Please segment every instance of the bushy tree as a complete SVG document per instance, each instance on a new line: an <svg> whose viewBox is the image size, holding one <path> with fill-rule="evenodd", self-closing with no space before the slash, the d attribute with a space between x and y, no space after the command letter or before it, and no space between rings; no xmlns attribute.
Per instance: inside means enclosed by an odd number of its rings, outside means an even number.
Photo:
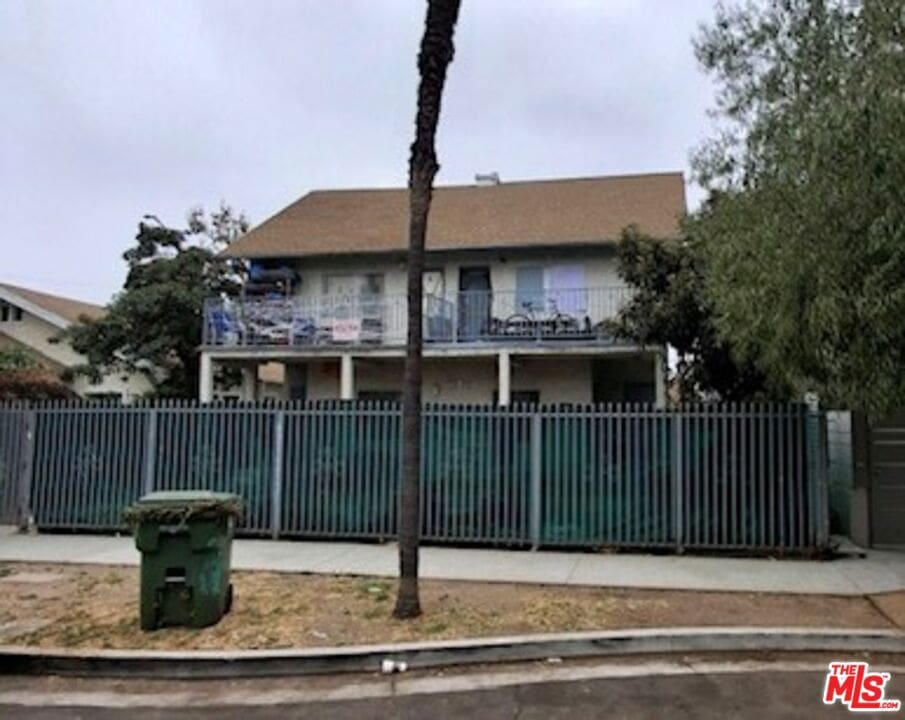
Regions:
<svg viewBox="0 0 905 720"><path fill-rule="evenodd" d="M815 390L830 404L855 408L879 415L905 403L905 91L905 5L899 0L771 0L718 8L716 20L697 37L696 52L702 66L714 75L720 87L716 112L723 122L719 135L701 149L694 162L699 179L709 190L721 192L719 201L704 209L694 227L707 259L707 284L717 330L743 359L753 362L774 381L802 391Z"/></svg>
<svg viewBox="0 0 905 720"><path fill-rule="evenodd" d="M135 245L122 254L129 267L124 287L107 308L105 316L97 320L84 319L66 332L73 348L87 358L87 364L77 370L95 378L112 371L140 372L148 376L158 397L197 398L199 362L198 347L201 341L204 301L223 292L235 292L240 285L244 268L237 261L226 259L219 255L231 242L248 230L248 221L225 205L208 216L200 208L190 211L185 229L168 228L151 216L139 223Z"/></svg>
<svg viewBox="0 0 905 720"><path fill-rule="evenodd" d="M768 388L765 377L749 362L737 362L728 344L720 338L715 327L712 307L705 294L705 259L690 231L694 223L688 222L682 239L658 239L642 234L635 227L624 230L617 248L620 275L634 291L632 298L622 310L615 326L618 335L647 346L671 346L678 354L676 373L681 399L688 400L714 395L724 400L736 401L785 396L783 388Z"/></svg>
<svg viewBox="0 0 905 720"><path fill-rule="evenodd" d="M0 401L66 399L73 399L78 396L65 385L59 377L42 365L38 357L25 348L12 347L10 348L0 348Z"/></svg>
<svg viewBox="0 0 905 720"><path fill-rule="evenodd" d="M0 348L0 370L38 369L42 367L40 362L34 353L23 347L18 347L14 346L7 348Z"/></svg>

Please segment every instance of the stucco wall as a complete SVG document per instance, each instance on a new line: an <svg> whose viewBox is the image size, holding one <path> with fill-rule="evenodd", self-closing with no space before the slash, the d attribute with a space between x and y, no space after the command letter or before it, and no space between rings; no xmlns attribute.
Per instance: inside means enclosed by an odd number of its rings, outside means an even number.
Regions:
<svg viewBox="0 0 905 720"><path fill-rule="evenodd" d="M511 363L511 391L538 391L541 404L564 403L590 403L592 398L591 369L591 360L586 358L545 358L515 357Z"/></svg>
<svg viewBox="0 0 905 720"><path fill-rule="evenodd" d="M447 299L454 300L459 287L459 271L461 267L489 266L492 289L503 293L515 291L517 268L525 266L583 265L585 274L585 284L589 289L624 285L618 275L616 259L611 249L602 247L599 252L584 251L578 254L573 250L546 253L509 251L505 253L464 253L434 260L428 258L426 268L430 270L442 270L444 274L445 295ZM298 267L302 280L297 293L300 297L313 298L323 295L325 278L329 275L384 273L384 295L404 296L406 289L406 272L404 260L397 258L374 258L366 260L337 258L329 260L312 260L300 261Z"/></svg>
<svg viewBox="0 0 905 720"><path fill-rule="evenodd" d="M49 341L61 332L59 328L37 317L26 312L20 321L14 321L0 322L0 333L30 349L61 367L69 367L83 363L83 358L78 354L65 342L54 343Z"/></svg>
<svg viewBox="0 0 905 720"><path fill-rule="evenodd" d="M0 345L24 347L34 352L45 367L55 372L83 364L85 360L83 356L75 352L67 342L50 342L61 332L59 328L25 311L21 320L17 321L0 322ZM91 383L86 377L79 376L67 385L81 396L118 394L124 401L146 394L152 388L144 376L115 373L111 373L96 384Z"/></svg>
<svg viewBox="0 0 905 720"><path fill-rule="evenodd" d="M619 401L623 400L623 385L628 382L653 383L653 360L648 356L639 355L626 358L558 358L514 356L511 363L511 391L538 391L541 404L593 402L595 375L598 383L603 382L607 400ZM492 402L497 389L498 369L496 357L479 358L425 358L422 393L425 402L438 402L484 404ZM356 357L354 361L354 383L356 395L368 392L402 392L403 359ZM295 364L294 371L304 377L308 400L323 400L338 399L340 390L340 361L331 359ZM282 397L288 397L288 390L284 384Z"/></svg>

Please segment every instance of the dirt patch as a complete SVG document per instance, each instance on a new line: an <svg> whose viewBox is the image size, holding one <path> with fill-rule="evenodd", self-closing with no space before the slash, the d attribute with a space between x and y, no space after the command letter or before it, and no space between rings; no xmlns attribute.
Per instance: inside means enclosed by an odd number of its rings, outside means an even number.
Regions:
<svg viewBox="0 0 905 720"><path fill-rule="evenodd" d="M43 627L6 638L4 642L51 647L167 649L247 649L337 645L486 636L508 634L673 626L756 626L889 628L895 625L866 598L791 595L606 589L425 580L421 584L424 615L413 621L399 622L391 618L396 583L388 579L249 572L234 572L235 600L233 610L218 625L200 630L171 628L145 634L138 626L138 568L34 564L9 564L0 599L0 623L12 623L26 618L49 622ZM16 573L54 573L54 582L16 583Z"/></svg>

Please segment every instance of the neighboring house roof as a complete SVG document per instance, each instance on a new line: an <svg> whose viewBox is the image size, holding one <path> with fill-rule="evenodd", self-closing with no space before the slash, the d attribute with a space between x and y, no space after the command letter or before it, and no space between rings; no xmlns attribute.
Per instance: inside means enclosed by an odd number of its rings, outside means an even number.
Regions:
<svg viewBox="0 0 905 720"><path fill-rule="evenodd" d="M678 224L686 209L683 175L679 172L653 174L501 183L496 185L451 186L434 188L426 247L432 251L590 244L616 240L625 227L634 223L643 232L659 237L677 237ZM407 247L408 189L313 190L233 243L226 254L233 257L257 258L402 251Z"/></svg>
<svg viewBox="0 0 905 720"><path fill-rule="evenodd" d="M4 300L22 308L61 328L78 321L80 317L86 316L95 320L105 315L105 309L101 306L73 299L41 292L0 282L0 300Z"/></svg>

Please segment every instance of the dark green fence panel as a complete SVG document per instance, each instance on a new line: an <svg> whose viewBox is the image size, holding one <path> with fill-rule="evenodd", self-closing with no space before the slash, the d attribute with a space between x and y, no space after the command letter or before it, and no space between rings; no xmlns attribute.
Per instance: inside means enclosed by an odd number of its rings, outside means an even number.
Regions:
<svg viewBox="0 0 905 720"><path fill-rule="evenodd" d="M21 491L21 479L25 466L29 443L27 436L29 421L29 412L24 404L9 405L5 410L0 407L0 524L13 524L19 521L18 515L19 495Z"/></svg>
<svg viewBox="0 0 905 720"><path fill-rule="evenodd" d="M147 415L142 409L95 404L52 403L34 408L35 434L32 468L30 507L38 528L95 529L116 529L121 527L121 509L142 495L142 461Z"/></svg>
<svg viewBox="0 0 905 720"><path fill-rule="evenodd" d="M252 404L229 407L219 406L199 406L193 403L171 402L156 408L156 451L153 460L154 476L147 488L157 490L202 489L239 494L244 499L244 513L236 529L253 534L263 534L269 531L271 520L271 483L273 475L274 414L272 409Z"/></svg>
<svg viewBox="0 0 905 720"><path fill-rule="evenodd" d="M424 407L422 433L421 535L426 541L518 546L643 547L760 550L805 550L827 546L828 522L824 415L797 404L693 405L670 411L634 404L509 407L430 405ZM209 489L241 494L247 509L238 529L241 534L263 536L390 539L396 535L402 442L400 406L391 402L330 402L242 404L165 402L124 407L100 404L47 403L0 407L0 514L5 523L31 511L39 528L120 530L122 509L146 491L172 489Z"/></svg>

